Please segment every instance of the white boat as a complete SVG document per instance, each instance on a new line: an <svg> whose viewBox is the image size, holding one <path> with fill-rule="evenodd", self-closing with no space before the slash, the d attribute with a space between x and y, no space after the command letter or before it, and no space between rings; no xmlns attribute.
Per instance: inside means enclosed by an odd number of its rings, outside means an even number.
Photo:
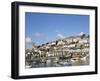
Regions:
<svg viewBox="0 0 100 81"><path fill-rule="evenodd" d="M28 66L24 66L27 68L31 68L33 66L26 65Z"/></svg>
<svg viewBox="0 0 100 81"><path fill-rule="evenodd" d="M75 62L79 60L79 58L71 58L71 62Z"/></svg>

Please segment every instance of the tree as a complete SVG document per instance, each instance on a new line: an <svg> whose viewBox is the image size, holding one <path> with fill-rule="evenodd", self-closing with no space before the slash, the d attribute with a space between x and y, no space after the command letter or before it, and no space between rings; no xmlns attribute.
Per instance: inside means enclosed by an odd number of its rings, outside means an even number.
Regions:
<svg viewBox="0 0 100 81"><path fill-rule="evenodd" d="M81 37L82 40L86 35L84 33Z"/></svg>

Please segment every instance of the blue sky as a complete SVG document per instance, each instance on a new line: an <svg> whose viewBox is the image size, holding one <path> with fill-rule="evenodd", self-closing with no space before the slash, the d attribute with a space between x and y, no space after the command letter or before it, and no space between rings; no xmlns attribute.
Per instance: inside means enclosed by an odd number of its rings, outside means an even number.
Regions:
<svg viewBox="0 0 100 81"><path fill-rule="evenodd" d="M26 45L27 48L31 47L32 43L34 43L38 45L51 41L61 38L68 37L66 36L76 35L80 33L81 32L88 33L89 35L89 16L87 15L80 15L64 14L54 14L44 13L40 13L26 12L25 15L25 29Z"/></svg>

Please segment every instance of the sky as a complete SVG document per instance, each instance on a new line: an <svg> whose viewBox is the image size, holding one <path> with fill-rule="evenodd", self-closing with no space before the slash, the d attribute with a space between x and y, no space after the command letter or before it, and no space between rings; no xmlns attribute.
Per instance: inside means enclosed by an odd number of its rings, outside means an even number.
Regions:
<svg viewBox="0 0 100 81"><path fill-rule="evenodd" d="M48 42L53 41L60 38L64 38L64 37L76 35L80 33L81 32L85 32L83 33L89 34L89 16L87 15L80 15L64 14L56 14L44 13L40 13L26 12L25 15L25 33L26 43L25 41L26 45L26 48L30 48L32 47L32 43L37 44L35 45L40 45Z"/></svg>

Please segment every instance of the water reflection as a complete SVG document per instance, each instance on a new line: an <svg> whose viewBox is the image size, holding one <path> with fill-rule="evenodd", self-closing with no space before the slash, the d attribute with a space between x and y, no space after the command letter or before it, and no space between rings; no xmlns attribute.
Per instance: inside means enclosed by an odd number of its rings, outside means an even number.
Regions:
<svg viewBox="0 0 100 81"><path fill-rule="evenodd" d="M31 68L35 68L44 67L58 67L71 66L76 66L89 65L89 57L84 58L86 59L74 60L59 60L59 62L54 62L53 59L50 59L46 61L48 62L44 62L42 63L38 61L36 62L32 62L32 64Z"/></svg>

